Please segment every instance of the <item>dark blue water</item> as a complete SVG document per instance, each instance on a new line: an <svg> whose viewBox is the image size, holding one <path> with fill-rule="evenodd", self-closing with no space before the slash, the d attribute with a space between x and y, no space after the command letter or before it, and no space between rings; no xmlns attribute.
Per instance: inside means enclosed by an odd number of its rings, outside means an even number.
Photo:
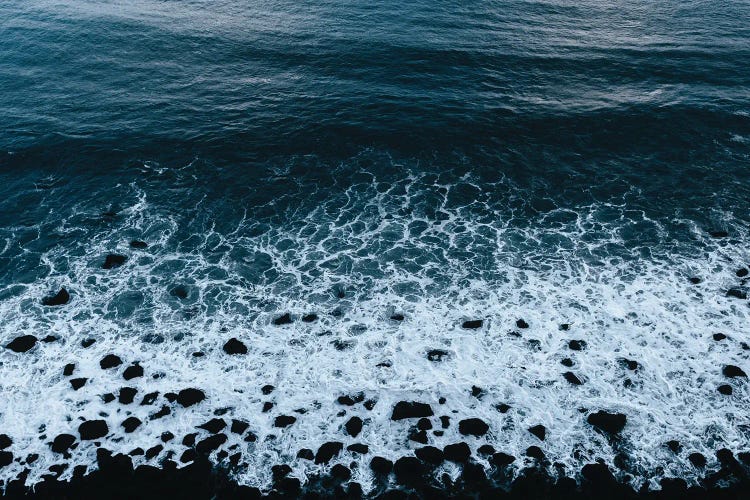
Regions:
<svg viewBox="0 0 750 500"><path fill-rule="evenodd" d="M749 449L750 431L732 422L749 411L747 385L735 384L731 398L716 392L722 364L748 366L750 332L745 269L750 259L750 6L746 1L548 1L426 2L54 1L5 0L0 6L0 340L5 344L21 334L58 337L23 353L0 352L1 386L12 402L0 412L0 431L13 436L14 446L41 455L30 476L37 479L57 458L37 435L40 426L76 434L77 422L105 411L111 449L148 448L165 429L184 433L231 403L233 416L250 421L259 439L243 451L251 466L238 473L242 483L267 485L266 465L287 460L300 478L311 472L294 454L340 434L335 397L358 390L381 401L365 435L371 450L394 459L412 445L388 425L392 400L447 397L450 410L473 413L490 422L492 445L519 456L530 443L526 427L542 422L559 438L545 441L545 453L572 469L598 457L610 463L617 452L591 433L575 406L614 408L627 414L633 467L623 472L642 482L661 475L693 478L687 450ZM122 441L120 422L129 413L146 420L151 408L114 409L97 396L119 388L97 365L111 351L149 371L137 389L144 393L200 385L210 402L186 414L148 423ZM570 338L587 339L588 347L573 369L585 382L573 392L560 374ZM308 410L277 440L272 417L302 407ZM73 360L87 384L75 392L59 373ZM229 336L253 346L240 361L220 349ZM41 299L65 286L72 297L64 307L42 306ZM275 384L275 410L262 413L259 386ZM618 357L636 358L646 367L635 375L617 370ZM661 445L679 435L687 451L675 460ZM89 463L94 450L83 442L70 463ZM507 335L522 316L532 325L522 338ZM438 347L449 353L443 365L426 358L424 352ZM481 334L459 328L463 320L483 318ZM102 269L108 253L126 257L121 267ZM289 311L293 324L281 330L272 320ZM458 436L448 431L429 442L440 447ZM485 386L489 397L471 399L471 385ZM0 473L10 478L25 466L17 460ZM519 413L499 414L493 407L508 401ZM321 317L311 327L299 319L312 311ZM730 342L716 346L711 335L729 334ZM590 455L573 452L578 443L588 443ZM235 402L240 387L254 395Z"/></svg>

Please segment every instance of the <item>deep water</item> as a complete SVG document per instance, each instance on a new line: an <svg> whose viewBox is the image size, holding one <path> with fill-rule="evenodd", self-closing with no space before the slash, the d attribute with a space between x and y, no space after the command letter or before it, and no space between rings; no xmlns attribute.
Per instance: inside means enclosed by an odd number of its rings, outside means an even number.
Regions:
<svg viewBox="0 0 750 500"><path fill-rule="evenodd" d="M283 476L305 482L343 464L365 493L398 485L399 477L375 478L369 464L376 455L395 462L423 447L468 443L472 461L441 460L429 476L457 482L474 465L509 482L530 468L578 480L583 466L601 461L623 485L657 490L666 477L695 486L726 465L725 449L745 463L711 485L730 486L746 479L750 436L750 302L750 4L745 1L585 1L376 2L193 0L6 0L0 3L0 344L0 481L24 477L28 486L48 476L68 481L77 467L97 468L97 448L130 455L135 466L203 461L229 467L232 482L268 492ZM430 405L428 421L391 418L399 400ZM624 428L611 433L592 426L588 416L601 410L626 416ZM328 441L344 446L330 461L305 459ZM488 425L485 433L463 433L459 422L475 417ZM198 388L206 399L185 406L182 389ZM104 422L104 434L86 440L90 421ZM53 306L48 299L64 288L70 297ZM515 457L508 465L480 446ZM540 425L547 431L543 440L527 429ZM351 418L361 419L361 431L351 431Z"/></svg>

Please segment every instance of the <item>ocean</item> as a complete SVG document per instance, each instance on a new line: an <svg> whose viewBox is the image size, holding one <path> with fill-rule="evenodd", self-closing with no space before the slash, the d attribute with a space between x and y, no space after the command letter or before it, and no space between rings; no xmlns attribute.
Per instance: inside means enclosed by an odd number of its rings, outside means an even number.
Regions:
<svg viewBox="0 0 750 500"><path fill-rule="evenodd" d="M4 0L0 5L0 343L0 479L3 485L69 480L97 468L103 450L128 457L133 466L188 465L202 459L225 470L233 483L265 494L333 474L338 488L373 496L392 489L420 489L406 478L416 470L426 483L469 489L468 469L507 485L532 470L580 481L586 464L604 464L616 481L635 490L658 490L674 478L694 487L746 485L750 447L750 281L750 2L545 0L376 2L193 0ZM374 470L373 457L392 463L414 456L392 475ZM599 411L623 424L608 429L590 417ZM467 444L471 458L449 458L454 444ZM726 470L726 449L736 468L709 484L706 477Z"/></svg>

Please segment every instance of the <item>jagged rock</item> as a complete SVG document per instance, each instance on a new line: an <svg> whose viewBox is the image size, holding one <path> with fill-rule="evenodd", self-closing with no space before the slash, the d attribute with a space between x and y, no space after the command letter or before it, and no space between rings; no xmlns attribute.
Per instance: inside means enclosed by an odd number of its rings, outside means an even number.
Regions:
<svg viewBox="0 0 750 500"><path fill-rule="evenodd" d="M105 421L101 420L89 420L80 424L78 430L81 440L93 440L105 437L108 433L108 427Z"/></svg>
<svg viewBox="0 0 750 500"><path fill-rule="evenodd" d="M480 446L477 451L482 456L489 456L493 455L496 451L493 446L489 445L490 444L487 444Z"/></svg>
<svg viewBox="0 0 750 500"><path fill-rule="evenodd" d="M588 423L597 428L612 435L619 433L623 429L626 424L627 419L625 415L620 413L611 413L601 410L597 412L590 414L587 419Z"/></svg>
<svg viewBox="0 0 750 500"><path fill-rule="evenodd" d="M545 426L541 425L538 425L528 428L528 431L544 442L546 435L546 430Z"/></svg>
<svg viewBox="0 0 750 500"><path fill-rule="evenodd" d="M491 463L497 467L504 467L510 464L515 461L515 457L514 457L505 453L499 452L492 455Z"/></svg>
<svg viewBox="0 0 750 500"><path fill-rule="evenodd" d="M177 396L176 400L180 405L184 407L188 407L193 405L199 403L205 399L205 394L201 390L193 388L188 388L180 391Z"/></svg>
<svg viewBox="0 0 750 500"><path fill-rule="evenodd" d="M467 320L462 323L462 328L467 329L476 329L481 328L483 324L483 320Z"/></svg>
<svg viewBox="0 0 750 500"><path fill-rule="evenodd" d="M470 418L459 421L459 432L463 435L472 435L478 437L485 435L489 429L489 427L485 422L478 418Z"/></svg>
<svg viewBox="0 0 750 500"><path fill-rule="evenodd" d="M346 432L353 437L357 437L362 430L363 422L361 418L355 416L350 418L345 425Z"/></svg>
<svg viewBox="0 0 750 500"><path fill-rule="evenodd" d="M423 444L428 444L428 439L426 431L415 430L411 430L408 436L409 440L417 442Z"/></svg>
<svg viewBox="0 0 750 500"><path fill-rule="evenodd" d="M142 377L144 373L144 370L137 361L130 366L125 369L123 373L123 378L126 380L130 380L134 378Z"/></svg>
<svg viewBox="0 0 750 500"><path fill-rule="evenodd" d="M410 418L420 418L433 416L434 414L430 405L418 402L399 401L393 408L391 419L395 421Z"/></svg>
<svg viewBox="0 0 750 500"><path fill-rule="evenodd" d="M6 345L6 348L17 353L23 353L28 351L33 348L37 341L37 337L30 335L23 335L16 338Z"/></svg>
<svg viewBox="0 0 750 500"><path fill-rule="evenodd" d="M126 256L117 254L108 254L105 259L105 261L101 268L105 269L109 269L116 268L122 266L126 262L127 258Z"/></svg>
<svg viewBox="0 0 750 500"><path fill-rule="evenodd" d="M442 428L447 429L450 425L450 417L448 416L440 416L439 419L440 419Z"/></svg>
<svg viewBox="0 0 750 500"><path fill-rule="evenodd" d="M113 354L109 354L105 356L100 360L100 365L101 369L108 369L116 367L122 364L122 359L118 356Z"/></svg>
<svg viewBox="0 0 750 500"><path fill-rule="evenodd" d="M451 444L444 446L443 452L445 459L451 461L461 463L468 461L471 456L471 451L467 443L462 442L458 442L460 443Z"/></svg>
<svg viewBox="0 0 750 500"><path fill-rule="evenodd" d="M85 385L88 379L86 378L74 378L76 379L71 379L70 382L71 385L74 390L78 390L79 389Z"/></svg>
<svg viewBox="0 0 750 500"><path fill-rule="evenodd" d="M217 434L226 427L226 423L223 419L219 418L214 418L198 426L197 427L205 430L213 434Z"/></svg>
<svg viewBox="0 0 750 500"><path fill-rule="evenodd" d="M235 338L231 338L224 344L223 348L224 352L230 355L242 355L247 354L248 350L245 344L239 340Z"/></svg>
<svg viewBox="0 0 750 500"><path fill-rule="evenodd" d="M342 451L343 447L343 443L339 442L326 442L319 448L315 456L315 463L317 464L328 463L333 457L337 456Z"/></svg>
<svg viewBox="0 0 750 500"><path fill-rule="evenodd" d="M68 376L72 375L75 369L75 364L73 363L68 363L70 364L66 364L63 370L63 374L64 376Z"/></svg>
<svg viewBox="0 0 750 500"><path fill-rule="evenodd" d="M68 303L70 299L70 294L64 287L59 290L57 294L45 297L42 300L42 304L46 306L59 306L64 305Z"/></svg>
<svg viewBox="0 0 750 500"><path fill-rule="evenodd" d="M546 457L542 450L537 446L532 445L528 447L525 453L527 456L541 461L546 459Z"/></svg>
<svg viewBox="0 0 750 500"><path fill-rule="evenodd" d="M141 424L141 420L136 417L132 416L126 419L121 425L124 429L126 433L131 433L135 431Z"/></svg>
<svg viewBox="0 0 750 500"><path fill-rule="evenodd" d="M353 395L342 395L337 398L337 402L342 405L348 406L352 406L360 402L364 401L364 393L360 393Z"/></svg>
<svg viewBox="0 0 750 500"><path fill-rule="evenodd" d="M249 423L239 420L233 419L231 424L230 431L236 434L242 434L249 428Z"/></svg>

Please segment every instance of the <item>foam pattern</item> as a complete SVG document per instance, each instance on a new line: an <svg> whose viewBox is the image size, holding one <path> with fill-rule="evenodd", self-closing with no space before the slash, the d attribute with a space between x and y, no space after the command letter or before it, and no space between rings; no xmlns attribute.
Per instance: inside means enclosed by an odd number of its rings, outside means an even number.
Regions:
<svg viewBox="0 0 750 500"><path fill-rule="evenodd" d="M686 455L695 451L711 458L719 447L741 452L750 448L750 395L745 378L726 379L721 370L727 364L750 371L749 301L726 294L745 283L735 272L750 263L748 224L731 211L708 207L705 216L730 236L716 239L689 210L660 209L633 186L606 197L569 191L539 197L535 186L500 176L490 182L469 173L415 168L391 160L389 169L370 169L362 158L329 168L327 174L298 176L296 162L269 167L252 182L227 183L219 193L204 179L223 175L220 167L190 164L178 170L147 162L139 165L140 177L77 204L44 209L65 194L86 189L65 178L44 177L18 197L39 197L40 212L0 229L0 255L6 266L0 291L0 339L4 346L20 335L32 334L41 340L28 352L0 351L0 430L13 439L14 462L0 470L6 481L29 467L28 484L40 480L53 464L68 463L60 478L70 477L74 465L94 467L97 444L83 440L65 459L48 444L61 432L75 435L82 420L105 420L110 432L97 443L119 454L164 445L157 457L133 456L134 463L158 463L172 452L175 461L184 453L183 436L197 432L199 441L209 433L195 427L215 418L244 420L258 439L251 442L225 428L228 441L220 448L242 456L234 475L240 483L269 489L272 464L286 463L300 480L331 467L295 457L301 448L316 450L326 441L368 444L368 455L344 452L333 462L358 463L352 477L367 489L373 485L368 465L374 454L395 460L421 445L407 439L414 420L391 421L392 406L402 400L431 404L434 429L440 429L439 415L452 417L442 436L427 432L432 446L468 441L478 462L487 464L475 451L485 442L516 457L516 471L527 461L523 450L534 444L571 474L598 458L612 465L618 452L626 454L630 464L615 473L655 487L660 477L698 478ZM624 413L628 421L616 443L586 424L586 415L599 409ZM207 399L186 409L163 395L191 387L202 389ZM458 420L479 417L490 426L483 438L459 435ZM132 404L105 403L101 396L125 386L138 391ZM62 287L71 292L69 304L45 308L39 300ZM355 414L364 420L361 434L352 439L342 426ZM221 347L232 337L247 345L248 354L228 355ZM341 405L336 398L360 393L375 406ZM144 368L144 376L124 381L123 371L135 361ZM120 268L101 268L110 252L128 257ZM103 371L99 360L115 353L124 364ZM282 429L273 426L277 415L293 415L297 421ZM539 423L548 429L543 443L526 429ZM131 415L143 423L129 434L120 424ZM685 450L676 455L664 445L677 438ZM584 384L571 386L562 376L571 370ZM463 321L483 319L481 329L462 328ZM153 405L140 405L144 394L160 393ZM427 352L437 349L447 352L440 361L428 359ZM567 347L570 340L586 341L580 352ZM730 397L716 391L725 382L734 388ZM88 379L77 391L71 387L70 378ZM165 404L172 414L149 419ZM73 376L62 375L67 363L76 363ZM442 470L457 476L459 468L447 463ZM147 249L128 246L135 239L147 242ZM168 431L177 437L164 444L159 436ZM629 371L623 360L636 360L639 368ZM306 323L300 318L312 312L319 318ZM288 312L290 324L273 324ZM505 414L496 409L501 402L511 407Z"/></svg>

